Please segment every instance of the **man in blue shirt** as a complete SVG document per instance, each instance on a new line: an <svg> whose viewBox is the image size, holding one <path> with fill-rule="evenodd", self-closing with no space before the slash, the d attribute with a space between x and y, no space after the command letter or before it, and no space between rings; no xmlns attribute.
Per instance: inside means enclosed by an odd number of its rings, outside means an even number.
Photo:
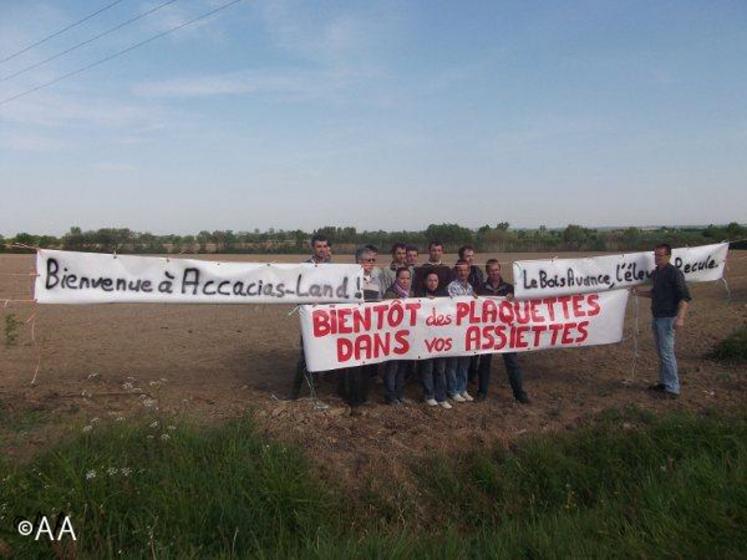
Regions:
<svg viewBox="0 0 747 560"><path fill-rule="evenodd" d="M655 269L652 275L653 286L650 290L631 289L632 294L652 299L652 327L659 360L659 382L648 388L656 394L671 398L677 398L680 392L680 384L675 353L675 330L683 328L691 297L682 272L671 264L671 245L661 243L654 248Z"/></svg>

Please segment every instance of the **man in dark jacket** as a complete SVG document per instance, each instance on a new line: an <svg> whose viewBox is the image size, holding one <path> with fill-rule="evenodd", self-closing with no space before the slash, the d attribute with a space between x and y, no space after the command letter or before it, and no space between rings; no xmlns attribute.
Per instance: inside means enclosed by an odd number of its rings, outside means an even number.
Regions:
<svg viewBox="0 0 747 560"><path fill-rule="evenodd" d="M682 272L671 264L671 245L661 244L654 248L654 258L656 267L652 275L653 286L650 290L631 289L633 294L653 299L651 307L653 316L652 327L659 360L659 382L649 387L656 394L675 399L681 391L675 354L675 330L683 328L691 297Z"/></svg>
<svg viewBox="0 0 747 560"><path fill-rule="evenodd" d="M477 295L505 297L511 301L514 296L514 289L513 285L504 281L501 275L501 264L495 259L489 259L486 264L487 279L477 290ZM528 404L530 400L523 388L523 373L518 362L517 353L509 352L502 355L515 400L523 404ZM481 401L486 399L489 385L493 354L481 354L478 370L478 379L479 387L476 400Z"/></svg>

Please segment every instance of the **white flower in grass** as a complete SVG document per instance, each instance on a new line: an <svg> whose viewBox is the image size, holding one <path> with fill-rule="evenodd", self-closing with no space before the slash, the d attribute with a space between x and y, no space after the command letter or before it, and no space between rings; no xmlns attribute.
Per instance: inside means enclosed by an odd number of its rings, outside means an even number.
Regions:
<svg viewBox="0 0 747 560"><path fill-rule="evenodd" d="M149 385L155 387L160 386L161 383L158 381L153 380L149 382Z"/></svg>
<svg viewBox="0 0 747 560"><path fill-rule="evenodd" d="M170 425L166 428L170 431L174 431L178 428L174 425Z"/></svg>
<svg viewBox="0 0 747 560"><path fill-rule="evenodd" d="M151 428L157 428L159 424L159 422L158 421L154 421L148 426Z"/></svg>
<svg viewBox="0 0 747 560"><path fill-rule="evenodd" d="M116 423L117 422L122 422L126 419L122 416L119 416L115 418Z"/></svg>
<svg viewBox="0 0 747 560"><path fill-rule="evenodd" d="M125 382L122 386L123 389L127 391L131 391L134 387L133 383L131 382Z"/></svg>
<svg viewBox="0 0 747 560"><path fill-rule="evenodd" d="M83 427L82 431L85 433L91 432L93 430L93 426L91 425L87 425Z"/></svg>
<svg viewBox="0 0 747 560"><path fill-rule="evenodd" d="M154 408L157 403L156 399L146 398L142 401L143 406L147 408Z"/></svg>
<svg viewBox="0 0 747 560"><path fill-rule="evenodd" d="M92 424L96 423L100 421L100 418L96 417L92 418L90 421L91 425Z"/></svg>
<svg viewBox="0 0 747 560"><path fill-rule="evenodd" d="M166 433L162 433L164 434L161 434L160 439L163 441L167 441L170 439L170 435Z"/></svg>
<svg viewBox="0 0 747 560"><path fill-rule="evenodd" d="M85 476L86 478L86 480L91 480L95 478L96 478L96 474L97 474L95 470L90 470L88 471L87 471Z"/></svg>
<svg viewBox="0 0 747 560"><path fill-rule="evenodd" d="M121 474L126 477L127 477L131 474L132 470L131 468L127 467L122 467L120 470Z"/></svg>
<svg viewBox="0 0 747 560"><path fill-rule="evenodd" d="M107 473L110 477L115 475L118 473L118 469L115 467L110 467L107 469Z"/></svg>

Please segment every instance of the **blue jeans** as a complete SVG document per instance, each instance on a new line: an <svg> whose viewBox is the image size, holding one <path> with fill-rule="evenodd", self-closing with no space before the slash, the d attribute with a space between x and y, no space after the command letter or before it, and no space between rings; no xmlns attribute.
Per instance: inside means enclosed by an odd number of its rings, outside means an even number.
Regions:
<svg viewBox="0 0 747 560"><path fill-rule="evenodd" d="M403 401L404 397L405 374L410 365L409 361L399 360L391 360L384 363L384 374L385 396L386 402L391 404L397 401Z"/></svg>
<svg viewBox="0 0 747 560"><path fill-rule="evenodd" d="M652 324L654 339L658 354L660 367L659 372L659 380L665 387L666 391L676 394L680 394L680 386L674 349L675 339L674 327L675 317L665 317L663 318L654 318Z"/></svg>
<svg viewBox="0 0 747 560"><path fill-rule="evenodd" d="M471 356L454 357L447 358L446 372L447 390L448 395L452 397L456 395L465 392L467 388L467 379Z"/></svg>
<svg viewBox="0 0 747 560"><path fill-rule="evenodd" d="M424 396L426 400L435 398L436 402L442 402L446 400L446 358L434 358L426 360L420 363L421 378L424 391Z"/></svg>

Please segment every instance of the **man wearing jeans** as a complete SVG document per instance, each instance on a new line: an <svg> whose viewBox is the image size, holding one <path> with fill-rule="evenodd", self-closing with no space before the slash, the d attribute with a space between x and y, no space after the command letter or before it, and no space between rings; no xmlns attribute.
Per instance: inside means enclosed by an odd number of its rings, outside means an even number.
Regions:
<svg viewBox="0 0 747 560"><path fill-rule="evenodd" d="M471 356L456 356L447 358L446 369L447 391L450 398L456 402L470 402L474 400L472 396L467 392L467 379ZM472 286L468 281L470 270L468 261L459 259L454 268L456 279L449 283L447 287L447 294L452 297L459 296L474 296L474 291Z"/></svg>
<svg viewBox="0 0 747 560"><path fill-rule="evenodd" d="M649 387L650 390L662 396L676 398L680 392L680 386L674 349L675 337L675 330L684 327L688 304L691 298L682 272L671 264L671 245L661 244L654 248L655 269L652 275L653 288L649 290L632 289L632 294L652 298L653 332L659 359L659 382Z"/></svg>
<svg viewBox="0 0 747 560"><path fill-rule="evenodd" d="M506 297L510 302L514 299L514 286L504 281L501 274L501 265L497 259L489 259L486 264L487 280L476 290L478 295L497 297ZM505 352L502 356L514 397L518 403L530 404L529 398L523 387L523 374L516 352ZM476 401L482 401L487 398L493 354L481 354L478 369L479 390L476 397Z"/></svg>

